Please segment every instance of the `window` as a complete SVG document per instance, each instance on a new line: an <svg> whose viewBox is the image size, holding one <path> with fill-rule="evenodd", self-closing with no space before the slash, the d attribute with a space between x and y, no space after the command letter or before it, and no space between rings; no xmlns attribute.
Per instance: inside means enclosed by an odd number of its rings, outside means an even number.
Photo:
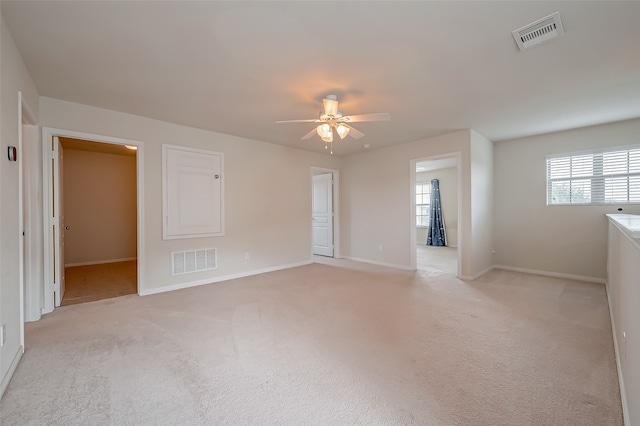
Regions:
<svg viewBox="0 0 640 426"><path fill-rule="evenodd" d="M431 194L431 184L428 182L424 183L416 183L416 227L428 227L429 225L430 198Z"/></svg>
<svg viewBox="0 0 640 426"><path fill-rule="evenodd" d="M548 156L546 160L547 168L547 205L580 204L605 204L640 203L640 146L623 148L613 148L609 150L584 153L567 154L560 156Z"/></svg>

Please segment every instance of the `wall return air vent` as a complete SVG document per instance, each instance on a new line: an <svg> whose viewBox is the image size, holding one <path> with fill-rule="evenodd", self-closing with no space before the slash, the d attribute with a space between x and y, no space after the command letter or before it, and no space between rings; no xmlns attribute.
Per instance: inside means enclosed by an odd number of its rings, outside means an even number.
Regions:
<svg viewBox="0 0 640 426"><path fill-rule="evenodd" d="M559 12L556 12L551 15L536 21L512 32L515 40L520 50L526 49L562 36L564 35L564 32Z"/></svg>
<svg viewBox="0 0 640 426"><path fill-rule="evenodd" d="M207 249L203 249L172 253L172 274L177 275L207 270L216 269L217 267L217 251L214 247Z"/></svg>

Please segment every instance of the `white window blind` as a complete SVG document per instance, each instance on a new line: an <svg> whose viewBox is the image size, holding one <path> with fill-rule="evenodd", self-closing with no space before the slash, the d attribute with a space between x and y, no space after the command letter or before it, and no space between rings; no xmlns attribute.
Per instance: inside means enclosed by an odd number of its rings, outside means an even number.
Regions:
<svg viewBox="0 0 640 426"><path fill-rule="evenodd" d="M640 146L629 147L583 153L566 154L558 156L547 156L546 162L547 168L547 205L578 204L609 204L640 203Z"/></svg>

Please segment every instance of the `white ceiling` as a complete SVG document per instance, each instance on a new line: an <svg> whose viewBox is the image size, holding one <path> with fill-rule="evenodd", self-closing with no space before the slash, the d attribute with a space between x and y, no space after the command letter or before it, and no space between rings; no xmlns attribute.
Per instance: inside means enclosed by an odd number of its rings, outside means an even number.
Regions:
<svg viewBox="0 0 640 426"><path fill-rule="evenodd" d="M116 110L258 140L326 152L318 136L303 142L299 138L313 128L311 123L275 124L276 120L317 118L324 95L336 94L345 115L390 112L392 121L356 124L366 136L358 141L349 137L334 144L335 156L362 151L365 143L375 148L429 137L459 129L472 128L494 141L626 119L640 117L640 2L591 1L587 2L504 1L438 2L370 2L286 1L282 2L100 1L1 1L2 13L41 95ZM510 32L556 11L560 12L566 36L525 51L519 51Z"/></svg>
<svg viewBox="0 0 640 426"><path fill-rule="evenodd" d="M136 156L136 150L129 149L124 145L105 143L81 140L63 137L59 138L61 144L64 149L76 150L107 154L130 156Z"/></svg>
<svg viewBox="0 0 640 426"><path fill-rule="evenodd" d="M454 167L457 167L457 157L449 157L445 158L431 160L427 160L416 163L416 172L424 172Z"/></svg>

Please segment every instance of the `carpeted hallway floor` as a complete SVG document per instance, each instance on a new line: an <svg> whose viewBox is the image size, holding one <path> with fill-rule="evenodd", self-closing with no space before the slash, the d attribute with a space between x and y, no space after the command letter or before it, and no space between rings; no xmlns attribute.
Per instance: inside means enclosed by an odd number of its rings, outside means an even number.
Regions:
<svg viewBox="0 0 640 426"><path fill-rule="evenodd" d="M143 298L134 295L60 308L38 322L26 324L27 351L0 404L0 425L419 425L445 426L506 425L623 425L605 287L601 285L496 270L473 282L464 282L448 274L403 271L339 260L332 265L316 264Z"/></svg>
<svg viewBox="0 0 640 426"><path fill-rule="evenodd" d="M66 286L63 299L61 305L63 306L100 300L117 297L130 294L137 294L137 260L129 261L110 263L68 267L65 268L65 280Z"/></svg>

